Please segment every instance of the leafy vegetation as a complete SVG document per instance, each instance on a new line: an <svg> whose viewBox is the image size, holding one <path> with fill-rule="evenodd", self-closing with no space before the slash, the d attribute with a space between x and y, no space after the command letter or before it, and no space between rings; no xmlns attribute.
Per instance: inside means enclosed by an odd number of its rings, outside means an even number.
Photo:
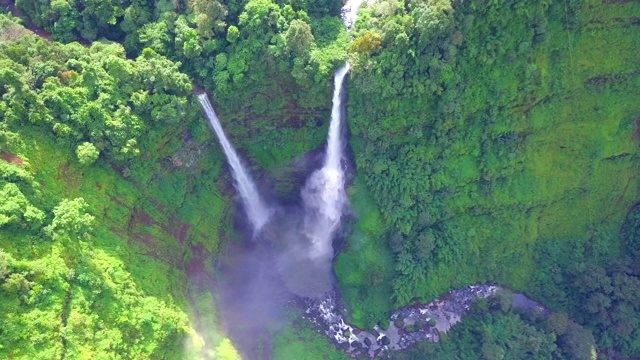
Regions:
<svg viewBox="0 0 640 360"><path fill-rule="evenodd" d="M638 97L638 32L634 22L640 11L638 4L591 1L505 1L432 1L378 1L364 9L356 25L355 39L350 50L353 67L349 89L348 113L352 136L351 143L360 176L367 187L358 187L358 193L368 193L374 203L357 213L366 222L371 213L380 213L377 230L368 233L365 242L356 231L347 250L338 258L337 274L347 296L355 324L370 328L395 306L420 296L425 302L450 289L477 282L497 282L531 293L538 287L552 288L553 268L540 266L539 245L550 241L546 250L554 256L599 244L608 251L595 261L600 265L620 254L617 232L629 207L638 198L638 150L635 121L639 114ZM379 278L392 279L392 296L370 302L374 281L368 267L346 266L339 264L386 264L389 252L394 253L393 272L385 265Z"/></svg>
<svg viewBox="0 0 640 360"><path fill-rule="evenodd" d="M639 43L637 2L586 0L544 1L378 0L363 7L351 41L337 15L342 1L238 0L138 1L16 0L16 7L36 25L51 33L57 44L36 37L4 15L0 15L0 257L0 358L185 358L207 356L239 358L231 342L217 332L214 298L208 290L187 282L191 271L212 271L209 261L233 229L228 172L221 171L224 162L191 94L196 82L211 94L225 128L262 179L273 180L276 194L290 201L298 195L299 183L288 166L297 156L321 146L327 133L333 71L348 58L351 63L347 110L357 174L350 195L355 216L350 237L335 263L335 271L353 323L368 328L386 318L390 310L415 298L427 301L453 288L477 282L500 282L542 301L558 313L547 320L495 309L479 309L437 345L423 345L397 357L474 358L591 358L593 340L611 356L640 356L639 297L640 211L631 207L638 198ZM306 325L298 322L275 338L275 358L343 358Z"/></svg>
<svg viewBox="0 0 640 360"><path fill-rule="evenodd" d="M178 68L214 95L216 107L237 145L250 150L248 156L251 161L268 168L285 165L302 152L310 150L322 143L326 128L317 127L324 125L331 99L331 77L334 69L346 60L348 36L337 15L342 1L282 1L262 0L240 1L193 0L183 1L133 1L127 0L91 2L71 0L41 1L37 2L17 0L16 5L37 25L50 32L55 40L69 42L76 40L93 41L103 38L121 42L129 57L155 57L154 52L173 60L175 64L148 75L175 80L180 83L160 85L166 90L171 88L178 96L187 85L176 78ZM135 100L147 102L162 101L154 107L156 114L181 116L181 102L163 107L163 97L148 98L143 96ZM118 63L111 65L110 71L123 81L137 75L126 73L131 69ZM289 142L283 132L294 132L294 142ZM150 68L163 65L157 60ZM135 143L132 148L128 153L135 152ZM136 87L135 80L129 86Z"/></svg>
<svg viewBox="0 0 640 360"><path fill-rule="evenodd" d="M190 298L205 291L187 283L185 269L217 249L217 238L206 235L219 230L207 220L222 218L226 204L212 181L185 181L187 174L201 174L215 180L223 160L218 153L195 159L188 169L176 150L185 144L175 135L197 133L197 108L190 105L190 83L174 63L150 50L135 61L126 59L121 45L98 41L90 47L49 43L23 31L8 18L0 15L0 28L12 38L4 38L0 46L0 158L0 301L3 305L0 327L0 358L76 358L185 359L206 353L233 358L235 351L222 336L201 331L200 325L188 316L193 313ZM199 302L202 311L213 311L213 302ZM205 139L191 145L202 148ZM208 214L191 217L190 213Z"/></svg>
<svg viewBox="0 0 640 360"><path fill-rule="evenodd" d="M574 319L592 330L600 348L609 350L610 355L627 354L638 354L640 350L640 334L637 329L640 322L640 303L637 297L640 290L640 272L637 265L638 261L637 254L633 250L638 238L634 236L638 228L637 216L639 208L635 207L628 214L619 237L622 244L622 250L620 254L609 247L615 239L606 238L606 233L595 234L585 247L578 247L575 239L559 246L556 241L542 241L538 246L534 260L543 268L548 268L553 277L541 273L533 277L531 290L534 295L550 305L567 313Z"/></svg>
<svg viewBox="0 0 640 360"><path fill-rule="evenodd" d="M536 310L512 309L509 303L503 305L500 299L493 298L488 300L481 300L462 323L456 326L438 344L424 343L403 352L393 353L392 358L397 360L410 359L491 359L582 359L587 360L596 358L595 341L590 332L567 318L565 313L557 313L546 315Z"/></svg>
<svg viewBox="0 0 640 360"><path fill-rule="evenodd" d="M313 328L311 323L302 318L302 314L295 312L295 317L286 327L275 334L273 359L277 360L298 359L315 359L338 360L344 360L348 359L345 353L335 347L324 334L318 332Z"/></svg>

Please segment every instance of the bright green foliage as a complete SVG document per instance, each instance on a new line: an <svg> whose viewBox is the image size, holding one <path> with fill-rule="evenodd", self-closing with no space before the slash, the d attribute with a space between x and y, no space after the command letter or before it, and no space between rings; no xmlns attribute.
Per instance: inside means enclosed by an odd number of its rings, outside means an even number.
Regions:
<svg viewBox="0 0 640 360"><path fill-rule="evenodd" d="M31 204L25 196L20 190L16 184L12 183L5 183L0 190L0 227L13 225L14 226L27 226L31 228L37 228L43 221L45 216L43 212Z"/></svg>
<svg viewBox="0 0 640 360"><path fill-rule="evenodd" d="M186 320L182 269L199 259L190 246L200 244L214 252L219 243L210 236L230 232L229 206L218 190L231 179L221 177L223 158L217 147L204 148L202 142L212 140L204 124L190 95L190 78L208 90L230 136L257 172L258 180L274 180L276 192L287 199L296 198L300 182L287 167L295 157L323 143L328 125L332 71L351 55L348 116L358 176L350 195L358 222L336 262L336 274L355 324L368 327L383 319L392 308L417 296L426 301L453 288L480 281L496 281L531 294L590 327L600 346L636 356L639 352L637 299L627 289L636 289L638 275L633 258L609 265L621 252L640 253L635 220L626 222L622 238L616 235L627 209L638 197L637 119L640 114L638 2L586 0L582 1L376 0L360 16L351 46L337 14L342 1L244 0L143 1L17 0L17 7L61 41L108 39L123 43L94 42L88 49L76 43L60 46L29 38L17 27L0 20L0 152L0 188L9 200L2 213L0 275L10 280L0 299L15 317L0 334L1 345L16 344L23 353L1 353L13 357L93 357L118 348L117 358L185 358L177 343L194 330ZM464 340L447 348L449 358L549 356L548 351L576 358L591 358L593 335L569 323L553 344L547 334L510 314L480 321L449 337ZM95 216L92 230L80 241L48 241L40 229L54 222L53 210L66 198L85 198L87 208L74 214ZM304 331L277 341L276 355L285 358L328 357L326 345ZM77 166L75 151L84 143L92 143L106 166ZM203 353L236 355L222 339L204 335ZM534 352L519 331L548 346ZM106 324L98 340L78 335L91 332ZM86 269L87 278L68 272L72 268ZM297 339L311 339L312 350L300 345ZM128 339L139 335L146 340L130 346ZM111 287L98 284L119 274ZM16 145L21 137L29 141L28 147ZM25 162L17 166L13 154Z"/></svg>
<svg viewBox="0 0 640 360"><path fill-rule="evenodd" d="M574 247L583 249L596 231L609 250L602 260L617 253L619 243L616 233L628 208L638 196L638 149L635 121L640 114L638 68L640 61L638 27L633 25L640 12L638 3L518 1L498 2L464 1L377 1L364 10L356 27L352 53L353 70L350 79L348 110L355 160L366 190L374 201L367 212L379 212L382 227L375 240L366 241L362 250L341 255L349 265L376 262L385 263L389 252L394 252L394 271L383 276L393 279L393 297L382 307L388 310L417 296L426 301L453 288L480 281L496 281L518 289L533 291L534 276L549 280L555 274L536 263L536 244L553 238L557 245L547 250L557 255L572 238ZM360 293L359 297L346 296L357 324L370 327L375 321L359 315L368 312L368 292L373 286L366 276L371 267L342 266L339 258L337 272L346 293ZM355 235L350 243L360 242Z"/></svg>
<svg viewBox="0 0 640 360"><path fill-rule="evenodd" d="M12 42L4 56L11 69L24 69L22 77L8 69L3 84L9 91L3 100L7 106L6 119L15 123L26 122L48 126L56 134L60 144L78 146L78 156L84 165L96 159L98 150L113 159L124 161L137 157L147 141L153 141L154 132L148 132L151 122L175 123L185 116L189 108L186 97L192 88L188 78L177 70L178 65L147 49L135 62L124 58L124 50L120 45L111 43L95 43L88 50L73 44L57 48L40 41L34 48L25 42ZM43 70L39 58L48 57L48 67ZM84 144L90 142L93 149Z"/></svg>
<svg viewBox="0 0 640 360"><path fill-rule="evenodd" d="M424 343L402 352L391 352L391 358L396 360L413 359L481 359L485 360L506 359L555 359L596 360L595 339L590 331L566 318L566 314L556 313L545 315L536 311L524 311L520 309L503 308L489 305L501 301L491 298L487 300L483 299L476 305L460 324L456 325L446 334L441 334L441 342L436 344ZM556 321L560 318L564 319L562 331L558 332L548 325L550 321Z"/></svg>
<svg viewBox="0 0 640 360"><path fill-rule="evenodd" d="M567 357L562 356L556 344L556 336L552 333L548 333L512 312L495 312L497 313L477 314L458 325L447 335L445 340L438 344L423 344L404 353L393 354L391 358L396 360L413 359L460 359L458 358L485 360L510 359L566 359Z"/></svg>
<svg viewBox="0 0 640 360"><path fill-rule="evenodd" d="M393 292L391 284L394 266L393 254L389 249L384 237L384 222L372 199L365 191L366 189L362 178L358 177L350 190L351 205L358 220L345 248L339 249L341 253L336 262L334 267L337 274L340 274L339 279L342 296L348 304L358 304L351 307L352 313L348 314L356 324L369 324L384 323L388 316L388 304ZM367 284L363 288L362 284Z"/></svg>
<svg viewBox="0 0 640 360"><path fill-rule="evenodd" d="M0 359L98 359L115 358L138 359L193 359L217 355L233 359L234 347L216 331L217 321L210 293L190 283L185 269L208 269L206 262L218 248L218 237L225 233L220 228L227 206L214 181L220 180L221 155L208 148L214 144L210 134L203 135L201 117L190 99L191 83L174 62L147 50L135 61L126 59L121 45L98 42L87 48L78 44L58 45L14 30L0 42L0 282ZM198 309L209 314L201 329L187 315L193 313L190 299L207 296L210 301L197 301ZM106 166L82 166L77 161L87 155L94 162L99 148ZM13 26L7 18L0 16L2 30Z"/></svg>
<svg viewBox="0 0 640 360"><path fill-rule="evenodd" d="M242 360L236 349L234 348L229 339L223 339L217 347L216 346L215 353L216 359L225 360Z"/></svg>
<svg viewBox="0 0 640 360"><path fill-rule="evenodd" d="M314 39L311 28L308 24L301 20L296 19L291 22L287 31L285 34L285 38L288 49L296 56L303 57L308 55Z"/></svg>
<svg viewBox="0 0 640 360"><path fill-rule="evenodd" d="M443 342L441 346L441 354L435 353L432 359L442 359L451 358L453 354L466 359L521 359L525 358L532 359L556 359L561 358L555 340L555 334L546 333L522 320L518 315L511 313L502 314L487 314L484 318L467 320L462 324L452 330L448 337L449 341Z"/></svg>
<svg viewBox="0 0 640 360"><path fill-rule="evenodd" d="M85 236L91 229L95 217L85 212L88 205L83 198L78 198L71 200L65 199L57 206L53 210L54 217L52 223L45 230L54 237L67 237L76 238Z"/></svg>
<svg viewBox="0 0 640 360"><path fill-rule="evenodd" d="M372 31L368 31L354 39L350 47L350 51L357 56L367 56L373 54L381 49L381 41L382 39L380 35Z"/></svg>
<svg viewBox="0 0 640 360"><path fill-rule="evenodd" d="M301 314L297 313L298 319L275 335L273 360L303 359L345 360L348 359L345 353L336 348L328 339L325 335L317 332L311 327L311 323L301 318Z"/></svg>
<svg viewBox="0 0 640 360"><path fill-rule="evenodd" d="M83 165L89 165L96 161L99 155L99 152L93 144L89 142L85 142L81 144L76 148L76 154L80 163Z"/></svg>
<svg viewBox="0 0 640 360"><path fill-rule="evenodd" d="M224 33L225 27L226 25L225 20L228 13L226 6L222 3L214 0L193 0L191 3L195 15L196 23L199 34L205 38L210 38L217 34Z"/></svg>
<svg viewBox="0 0 640 360"><path fill-rule="evenodd" d="M78 0L46 0L41 2L18 1L16 5L38 25L53 33L53 38L66 42L76 39L94 40L102 37L112 40L121 40L130 58L149 53L146 47L179 63L155 68L150 77L154 82L173 78L175 65L215 96L216 108L222 119L235 126L226 126L238 146L249 149L249 159L269 168L285 165L301 152L308 151L321 144L326 130L319 126L328 123L331 94L330 79L334 69L347 59L348 37L337 15L342 1L283 1L261 0L239 1L193 0L184 3L120 0L86 4ZM110 151L109 144L88 137L73 126L56 120L54 132L69 138L83 137L94 144L101 153L125 161L141 152L138 135L144 132L137 123L145 116L137 112L147 107L131 106L127 102L151 101L156 110L153 118L168 116L171 121L182 115L181 85L176 86L171 94L146 94L136 87L136 71L143 70L140 64L126 66L113 58L108 60L107 73L118 80L105 83L132 91L127 99L104 97L97 106L123 106L117 120L97 113L88 115L106 122L115 121L118 129L100 129L101 133L126 129L132 136L117 140L115 151ZM295 133L294 147L283 151L275 150L283 145L273 141L281 138L280 129ZM96 100L91 94L74 94L79 103ZM62 70L59 65L50 70L41 80ZM55 94L64 98L73 95L68 92ZM97 87L96 92L111 92L106 89ZM78 66L69 69L78 72Z"/></svg>
<svg viewBox="0 0 640 360"><path fill-rule="evenodd" d="M593 236L583 244L580 240L559 241L552 239L538 241L534 250L533 260L540 269L548 269L548 271L538 271L532 278L528 290L533 298L538 299L553 308L568 314L570 318L587 327L593 332L599 349L606 349L611 354L638 354L640 350L640 341L638 330L640 326L640 310L636 295L640 289L640 273L636 265L637 259L628 248L621 255L618 248L610 246L620 241L624 243L626 234L634 231L637 226L633 220L636 214L636 210L629 212L619 239L610 236L604 229L593 229ZM548 318L547 326L559 335L565 334L571 328L566 314ZM586 335L580 331L566 336L565 340L578 351L589 352L580 345Z"/></svg>
<svg viewBox="0 0 640 360"><path fill-rule="evenodd" d="M230 25L228 29L227 36L226 38L229 43L233 43L238 39L239 35L239 31L237 27L233 25Z"/></svg>

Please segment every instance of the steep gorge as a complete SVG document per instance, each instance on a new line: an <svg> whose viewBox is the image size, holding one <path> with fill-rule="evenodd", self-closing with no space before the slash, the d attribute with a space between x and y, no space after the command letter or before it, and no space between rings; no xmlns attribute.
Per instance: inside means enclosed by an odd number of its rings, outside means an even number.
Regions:
<svg viewBox="0 0 640 360"><path fill-rule="evenodd" d="M417 296L426 302L449 290L480 281L497 281L521 290L559 310L572 309L572 300L558 299L549 277L569 261L559 253L573 253L603 264L621 253L617 234L625 214L638 197L636 120L640 115L638 81L638 2L566 1L562 3L508 1L491 3L452 1L407 2L381 1L366 7L361 23L355 25L348 113L358 177L349 192L358 221L334 267L353 322L366 328L384 320L389 311ZM168 109L183 107L157 100L168 116L188 120L149 127L164 129L153 135L138 162L113 161L107 148L91 168L77 165L74 140L54 142L43 139L63 133L53 127L20 130L28 145L2 144L3 163L16 165L16 157L31 165L45 199L33 196L24 184L19 186L31 201L49 214L61 198L84 197L97 223L88 254L105 264L120 258L121 265L102 268L94 274L107 274L119 269L134 274L142 294L178 304L189 333L198 328L195 322L186 322L185 274L209 273L208 250L225 258L234 247L235 230L232 181L190 94L188 111L177 115ZM145 27L145 45L184 62L182 69L193 77L207 78L205 86L216 93L226 127L254 169L267 169L257 174L258 181L276 179L276 192L290 195L300 185L288 177L290 163L298 156L321 145L328 126L329 74L345 53L331 54L333 60L317 65L304 51L286 61L271 53L284 32L281 24L261 24L274 39L265 62L282 64L276 74L250 76L238 63L217 57L222 51L203 41L203 55L187 60L187 45L174 55L167 40ZM35 265L25 262L49 251L42 235L3 226L1 247L19 261L9 263L15 273L28 273ZM12 47L2 59L23 62L26 86L41 91L47 76L67 81L68 70L85 71L66 61L83 53L70 44L63 51L74 52L51 69L26 60ZM71 304L83 315L82 291L97 286L94 279L68 282L74 292L53 290L61 302L71 292ZM71 323L66 350L70 357L92 347L75 335L73 326L98 327L96 320ZM204 291L192 297L202 325L216 323L211 310L212 295ZM311 22L318 47L345 43L343 33L327 31L322 39L318 33L330 20ZM225 55L243 52L242 44L260 40L248 36L259 27L241 33L239 42L226 44ZM14 75L4 71L1 94L7 99L15 93ZM48 325L54 339L23 351L40 352L58 342L58 325ZM165 357L185 358L181 343L165 344L156 349L172 348ZM16 101L1 106L3 120L23 121L6 109L19 109ZM97 43L88 52L122 56L123 52ZM9 303L16 314L28 314L22 304L13 296ZM220 344L227 351L230 344L213 333L206 344ZM117 249L108 261L95 254L101 249ZM28 293L42 275L26 275ZM555 268L540 266L544 256L558 261ZM315 85L302 85L301 67ZM156 332L144 341L165 341L161 332ZM100 65L117 78L113 63ZM32 49L39 57L54 57L45 51ZM1 351L14 349L5 337ZM201 59L216 59L213 69ZM21 341L40 335L35 329ZM138 354L156 354L150 346ZM126 285L118 279L114 289ZM52 278L64 278L62 270Z"/></svg>

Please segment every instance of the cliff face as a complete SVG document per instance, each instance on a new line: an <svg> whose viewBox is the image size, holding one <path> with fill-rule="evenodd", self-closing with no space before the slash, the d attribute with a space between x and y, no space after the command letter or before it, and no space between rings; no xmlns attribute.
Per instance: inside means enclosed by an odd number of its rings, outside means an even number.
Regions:
<svg viewBox="0 0 640 360"><path fill-rule="evenodd" d="M173 67L173 74L158 81L142 75L143 63L126 59L121 45L100 42L88 47L48 42L27 31L0 14L0 33L6 35L0 41L0 254L0 358L98 358L106 356L136 359L228 358L238 357L229 340L219 335L213 295L212 258L227 230L224 218L228 203L222 194L229 179L219 176L223 159L212 149L214 144L197 108L188 104L189 88L166 84L170 91L142 89L136 78L153 87L172 77L186 79ZM180 123L168 121L171 111L164 111L156 123L143 108L144 96L171 101L171 110L179 112ZM145 64L157 75L156 61L171 72L171 62L158 58ZM120 82L117 74L124 75L126 82Z"/></svg>
<svg viewBox="0 0 640 360"><path fill-rule="evenodd" d="M224 160L192 100L188 73L216 95L226 127L245 158L267 170L257 177L274 179L274 193L295 202L300 181L289 166L292 159L323 144L327 127L331 71L344 60L348 37L336 16L336 0L313 14L314 2L306 2L309 13L281 2L255 1L229 4L228 24L211 18L209 8L177 9L177 2L157 11L150 1L142 10L131 4L122 16L119 5L96 20L97 8L84 8L85 15L57 6L53 17L46 2L37 6L23 0L24 11L61 40L111 38L123 41L132 62L119 45L96 42L93 47L54 44L28 36L22 28L1 18L0 57L0 195L12 206L0 206L0 295L6 320L0 329L0 355L17 358L38 354L90 356L116 352L126 358L181 358L202 355L202 339L194 335L193 350L182 343L203 324L215 324L208 260L232 231L231 181L223 169ZM355 324L370 327L394 307L416 297L427 300L454 288L480 281L498 281L515 289L538 294L540 284L552 283L558 267L541 265L541 258L567 260L576 252L600 264L619 255L618 229L628 209L638 198L640 95L640 7L637 1L545 1L379 0L364 8L350 51L352 70L348 84L348 117L351 144L358 174L349 195L357 218L353 233L335 263L336 273ZM285 40L292 21L308 20L306 50L297 55ZM236 355L229 342L210 332L203 352L232 358ZM201 288L184 286L187 279L195 279ZM188 317L193 310L202 323Z"/></svg>
<svg viewBox="0 0 640 360"><path fill-rule="evenodd" d="M355 193L368 192L373 201L360 208L361 221L348 251L338 259L337 272L357 320L372 321L391 305L383 299L393 296L398 304L417 296L430 298L453 287L480 281L497 281L530 292L532 278L551 270L537 268L540 243L551 241L561 244L578 239L576 249L595 248L610 257L618 251L617 233L626 212L638 196L638 119L640 115L640 55L636 50L640 44L640 5L636 2L569 1L556 3L516 1L494 2L466 1L436 1L400 3L382 0L370 6L351 49L354 60L348 111L354 152L362 186L356 187ZM372 286L392 278L393 287ZM366 272L373 267L383 269L373 276ZM395 252L394 260L388 258L387 251ZM382 221L371 227L378 214Z"/></svg>

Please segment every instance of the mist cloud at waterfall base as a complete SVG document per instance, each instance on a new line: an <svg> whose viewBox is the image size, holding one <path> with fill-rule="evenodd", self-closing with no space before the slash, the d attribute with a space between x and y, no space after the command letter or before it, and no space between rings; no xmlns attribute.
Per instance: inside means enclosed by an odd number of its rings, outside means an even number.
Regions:
<svg viewBox="0 0 640 360"><path fill-rule="evenodd" d="M332 260L334 255L333 240L341 224L341 218L348 203L345 187L345 145L343 140L345 127L342 123L344 116L344 79L350 67L346 65L336 72L334 79L334 91L330 125L322 167L313 169L302 188L297 202L288 206L266 205L251 178L226 137L210 104L202 97L201 102L211 123L219 138L235 175L236 187L241 196L244 209L253 231L245 231L246 241L229 243L218 271L222 275L219 292L220 316L231 337L251 359L260 358L259 350L270 352L265 347L271 344L269 337L271 332L283 324L285 307L294 299L305 298L325 298L333 288Z"/></svg>
<svg viewBox="0 0 640 360"><path fill-rule="evenodd" d="M260 358L257 348L267 352L272 332L286 325L286 308L298 298L321 298L332 290L334 281L331 265L333 250L330 243L326 256L318 256L314 249L314 238L308 234L309 230L306 226L308 219L303 206L297 205L275 208L270 219L257 234L247 231L248 238L243 241L230 241L220 257L217 271L221 275L216 291L218 299L219 316L233 341L250 358Z"/></svg>

